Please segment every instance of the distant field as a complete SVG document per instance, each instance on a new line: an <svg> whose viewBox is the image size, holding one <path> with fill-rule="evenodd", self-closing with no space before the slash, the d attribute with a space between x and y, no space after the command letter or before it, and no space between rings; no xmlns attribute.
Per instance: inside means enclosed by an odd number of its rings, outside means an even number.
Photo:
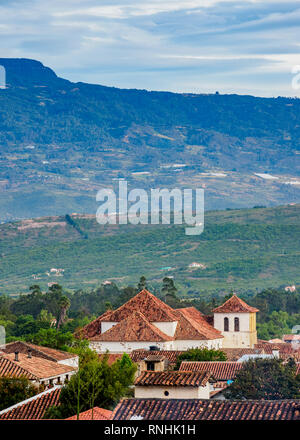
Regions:
<svg viewBox="0 0 300 440"><path fill-rule="evenodd" d="M261 289L265 287L292 284L300 284L300 204L271 208L263 208L206 212L205 231L199 236L186 236L183 226L150 225L142 226L99 226L93 216L49 217L0 225L0 294L15 294L28 291L28 286L39 283L44 290L49 282L58 282L71 289L91 288L108 279L114 281L121 286L136 283L141 275L145 275L151 288L159 286L163 277L167 275L173 276L180 293L185 296L208 295L214 292L226 292L230 290L243 291ZM50 272L51 268L64 269L63 276L57 276ZM188 268L192 262L202 263L203 268Z"/></svg>

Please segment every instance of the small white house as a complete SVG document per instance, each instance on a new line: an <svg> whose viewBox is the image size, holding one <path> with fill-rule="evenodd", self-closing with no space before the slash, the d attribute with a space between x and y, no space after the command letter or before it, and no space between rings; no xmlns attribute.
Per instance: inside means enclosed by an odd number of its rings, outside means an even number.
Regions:
<svg viewBox="0 0 300 440"><path fill-rule="evenodd" d="M179 399L210 399L210 389L211 373L205 372L161 371L162 372L146 371L139 376L137 378L135 382L135 398L146 398Z"/></svg>

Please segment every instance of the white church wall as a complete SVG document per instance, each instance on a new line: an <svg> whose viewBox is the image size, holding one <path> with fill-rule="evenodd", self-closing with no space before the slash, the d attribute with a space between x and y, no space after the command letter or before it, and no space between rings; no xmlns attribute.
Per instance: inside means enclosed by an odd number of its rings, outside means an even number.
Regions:
<svg viewBox="0 0 300 440"><path fill-rule="evenodd" d="M177 321L173 321L175 322L154 322L150 323L152 324L161 330L161 331L169 336L173 337L175 333L177 325Z"/></svg>
<svg viewBox="0 0 300 440"><path fill-rule="evenodd" d="M155 346L163 350L170 350L174 349L173 341L160 342L150 342L152 341L147 342L143 341L125 342L118 342L112 341L114 342L98 341L90 341L89 347L97 352L102 353L108 351L112 353L122 353L124 352L129 353L134 350L141 349L149 350L149 346Z"/></svg>
<svg viewBox="0 0 300 440"><path fill-rule="evenodd" d="M187 350L193 348L200 348L217 349L222 348L223 337L219 339L207 340L178 340L174 341L174 349L177 350Z"/></svg>

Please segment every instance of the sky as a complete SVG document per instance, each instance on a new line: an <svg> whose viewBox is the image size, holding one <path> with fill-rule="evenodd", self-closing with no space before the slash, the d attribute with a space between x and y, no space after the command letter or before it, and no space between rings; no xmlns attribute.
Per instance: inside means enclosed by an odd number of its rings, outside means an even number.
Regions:
<svg viewBox="0 0 300 440"><path fill-rule="evenodd" d="M300 1L253 0L61 0L0 0L0 57L18 57L36 59L53 69L59 76L72 80L125 88L135 88L153 90L167 90L177 92L210 93L214 92L248 94L259 96L300 96L300 77L295 76L300 72Z"/></svg>

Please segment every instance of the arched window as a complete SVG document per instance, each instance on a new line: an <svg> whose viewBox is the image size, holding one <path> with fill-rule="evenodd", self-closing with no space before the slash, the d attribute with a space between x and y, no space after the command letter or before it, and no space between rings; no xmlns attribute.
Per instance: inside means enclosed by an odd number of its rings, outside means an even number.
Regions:
<svg viewBox="0 0 300 440"><path fill-rule="evenodd" d="M226 316L224 319L224 331L229 331L229 320Z"/></svg>
<svg viewBox="0 0 300 440"><path fill-rule="evenodd" d="M234 318L234 331L239 331L239 318L235 317L237 318Z"/></svg>

